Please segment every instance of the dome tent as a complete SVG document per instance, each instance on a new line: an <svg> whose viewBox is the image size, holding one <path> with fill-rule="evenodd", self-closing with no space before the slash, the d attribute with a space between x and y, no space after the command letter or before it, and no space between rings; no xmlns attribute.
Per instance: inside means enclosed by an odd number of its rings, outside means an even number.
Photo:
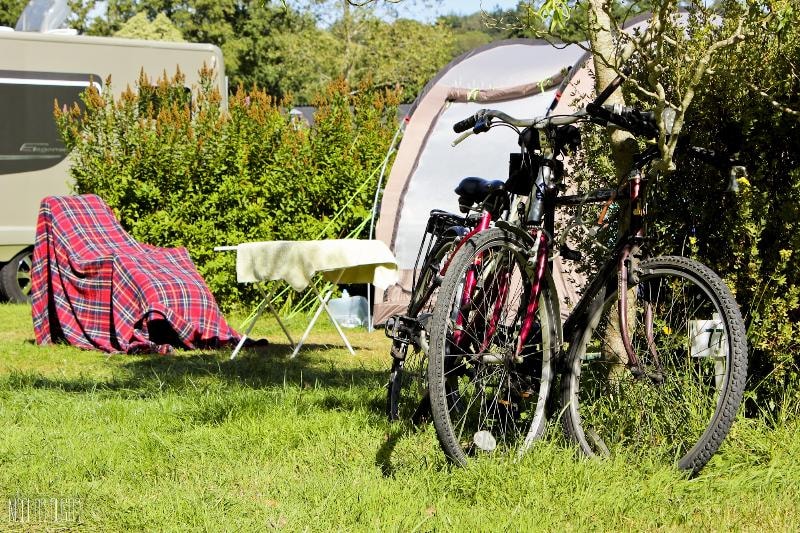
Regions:
<svg viewBox="0 0 800 533"><path fill-rule="evenodd" d="M503 179L507 177L509 153L517 151L517 137L511 129L499 128L490 134L468 139L456 147L450 146L455 136L451 126L482 108L491 107L517 117L543 116L554 102L557 90L570 68L577 63L585 63L586 55L578 44L555 46L543 40L513 39L500 41L471 50L449 63L423 88L405 119L405 131L384 190L375 236L386 243L395 254L401 274L399 284L376 296L374 323L381 323L392 314L404 313L408 302L414 265L429 213L433 208L458 213L457 197L453 191L463 177L477 176L489 179Z"/></svg>

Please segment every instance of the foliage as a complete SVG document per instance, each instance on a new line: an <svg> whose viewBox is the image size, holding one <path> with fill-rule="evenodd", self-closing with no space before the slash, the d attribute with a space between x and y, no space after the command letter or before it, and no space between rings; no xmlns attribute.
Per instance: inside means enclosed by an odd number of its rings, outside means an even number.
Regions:
<svg viewBox="0 0 800 533"><path fill-rule="evenodd" d="M497 9L486 13L480 12L467 15L450 14L439 17L437 23L450 29L453 35L454 42L453 55L458 56L470 50L494 41L516 36L509 33L507 29L501 23L509 17L508 12Z"/></svg>
<svg viewBox="0 0 800 533"><path fill-rule="evenodd" d="M308 103L314 95L336 78L340 63L340 45L330 33L315 27L313 18L284 10L277 10L267 7L256 7L249 18L242 25L240 34L247 43L240 57L238 73L228 68L228 74L234 80L247 86L258 85L274 95L291 95L296 102Z"/></svg>
<svg viewBox="0 0 800 533"><path fill-rule="evenodd" d="M237 72L239 65L239 58L246 46L245 40L239 33L240 27L247 18L249 5L260 5L259 1L239 2L232 0L109 0L103 3L105 7L105 15L88 21L88 7L97 4L97 0L74 0L76 17L73 24L87 33L94 35L113 35L122 28L123 24L138 13L145 13L150 20L162 13L171 20L187 41L210 43L221 47L229 74Z"/></svg>
<svg viewBox="0 0 800 533"><path fill-rule="evenodd" d="M184 41L180 30L174 26L167 16L160 12L152 22L144 12L140 12L125 22L118 31L114 32L114 36L119 37L137 39L169 41L176 42Z"/></svg>
<svg viewBox="0 0 800 533"><path fill-rule="evenodd" d="M751 368L754 383L762 395L776 398L788 380L800 378L800 359L796 355L800 333L800 232L800 125L796 110L800 108L800 28L797 13L784 13L792 22L776 16L766 28L760 24L751 28L754 38L722 53L721 63L698 92L695 104L687 117L686 133L692 143L728 152L737 152L749 171L748 179L740 180L739 195L723 194L729 176L690 158L680 159L676 174L661 184L660 193L668 201L659 203L659 218L665 221L660 233L669 237L673 250L691 242L701 257L725 275L746 315L753 352ZM765 8L778 14L783 2L770 1Z"/></svg>
<svg viewBox="0 0 800 533"><path fill-rule="evenodd" d="M780 408L779 401L788 383L800 380L800 359L796 355L800 333L800 268L796 259L800 245L800 123L800 78L796 75L800 66L800 37L797 15L781 1L770 1L751 19L730 2L716 31L723 35L744 18L747 40L719 52L717 67L709 72L703 84L699 85L692 105L687 111L683 137L686 144L708 147L727 155L735 154L749 169L749 177L738 181L739 193L725 192L731 180L729 174L688 155L680 146L676 152L676 171L651 182L650 216L651 254L692 254L722 275L734 293L746 319L751 346L749 411ZM583 128L584 149L581 157L573 161L578 170L570 176L586 187L608 186L608 153L598 132ZM685 82L685 73L680 64L686 57L703 51L713 34L693 41L680 38L680 53L661 57L661 82L668 92ZM597 243L607 245L614 239L614 224L591 235L579 234L592 267L597 267ZM636 106L650 107L631 89L625 99ZM634 72L640 84L646 83L647 69L637 68ZM586 210L585 221L597 220L597 211ZM777 15L765 20L764 13Z"/></svg>
<svg viewBox="0 0 800 533"><path fill-rule="evenodd" d="M16 23L27 4L27 0L0 0L0 26L15 27Z"/></svg>
<svg viewBox="0 0 800 533"><path fill-rule="evenodd" d="M307 103L332 80L343 78L355 88L365 83L379 87L402 85L405 91L403 99L410 102L427 80L452 58L453 41L448 29L441 25L429 25L407 20L398 20L392 23L380 20L370 10L350 9L347 2L338 0L326 8L341 15L327 27L318 26L314 10L299 10L279 2L218 0L108 0L104 17L88 20L89 7L97 0L73 0L74 26L93 35L114 35L135 16L141 19L144 14L151 19L162 13L169 18L187 41L211 43L220 47L225 58L226 72L233 86L259 86L278 99L291 95L294 101Z"/></svg>
<svg viewBox="0 0 800 533"><path fill-rule="evenodd" d="M545 36L564 42L579 42L588 40L589 10L586 1L560 2L540 2L520 1L516 10L500 13L492 23L504 29L507 34L514 37L531 37L538 38ZM648 12L652 9L654 2L650 0L632 2L624 0L614 0L605 7L622 26L638 15Z"/></svg>
<svg viewBox="0 0 800 533"><path fill-rule="evenodd" d="M454 43L452 35L448 29L441 25L428 25L413 20L403 19L388 23L374 19L367 28L360 43L360 56L354 66L354 79L359 80L371 80L372 84L381 87L403 87L403 101L412 101L425 85L452 57Z"/></svg>
<svg viewBox="0 0 800 533"><path fill-rule="evenodd" d="M56 119L67 146L72 150L72 172L78 193L97 193L111 205L125 228L137 239L157 246L185 246L215 295L225 306L254 297L252 288L236 286L233 254L214 253L214 246L261 240L293 240L344 236L359 228L369 215L379 168L396 127L396 93L365 90L354 95L343 81L332 82L316 99L315 127L309 129L291 121L279 103L262 90L238 90L229 100L228 112L221 108L221 97L212 86L212 72L204 71L192 103L185 102L182 74L158 81L154 89L144 75L139 82L139 95L129 89L117 100L107 83L102 94L90 89L84 96L85 109L56 110Z"/></svg>

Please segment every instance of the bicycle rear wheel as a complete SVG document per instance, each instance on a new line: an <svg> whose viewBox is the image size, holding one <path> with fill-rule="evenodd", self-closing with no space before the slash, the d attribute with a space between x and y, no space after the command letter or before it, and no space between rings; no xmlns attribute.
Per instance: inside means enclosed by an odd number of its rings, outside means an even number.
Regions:
<svg viewBox="0 0 800 533"><path fill-rule="evenodd" d="M448 458L458 464L464 465L468 458L485 452L522 453L543 433L546 421L546 402L552 379L551 366L558 344L555 304L551 299L549 279L541 280L542 288L535 313L526 322L532 285L536 282L533 267L528 261L529 245L514 234L495 228L481 233L468 241L456 255L447 273L432 317L428 377L433 420L439 441ZM469 275L475 280L475 289L465 299L464 284ZM527 339L520 343L522 329L527 328Z"/></svg>
<svg viewBox="0 0 800 533"><path fill-rule="evenodd" d="M428 399L427 371L428 361L426 352L428 337L425 327L431 314L442 282L439 273L455 244L455 238L442 238L434 246L420 271L419 276L412 290L412 295L407 314L411 318L416 319L422 327L419 342L407 344L394 341L392 349L393 356L387 391L387 416L390 421L409 420L416 425L423 423L430 415L430 407Z"/></svg>
<svg viewBox="0 0 800 533"><path fill-rule="evenodd" d="M567 433L574 438L586 454L604 456L623 450L634 457L676 461L680 469L698 472L717 450L730 429L742 399L746 376L747 350L744 322L735 300L721 279L711 270L694 260L682 257L660 257L640 262L638 283L629 289L629 308L628 329L635 352L647 374L636 378L625 365L628 359L620 338L616 290L612 291L587 319L588 327L577 336L570 349L570 372L562 382L562 400L565 406L563 419Z"/></svg>

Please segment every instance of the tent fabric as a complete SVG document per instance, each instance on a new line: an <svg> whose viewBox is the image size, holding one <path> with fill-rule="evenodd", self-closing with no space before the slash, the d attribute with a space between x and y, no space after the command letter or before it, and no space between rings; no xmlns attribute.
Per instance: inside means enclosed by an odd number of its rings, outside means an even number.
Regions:
<svg viewBox="0 0 800 533"><path fill-rule="evenodd" d="M470 102L491 103L517 99L541 93L558 86L565 78L567 74L566 68L554 76L546 78L536 82L509 87L489 89L478 89L452 88L448 91L447 100L451 102Z"/></svg>
<svg viewBox="0 0 800 533"><path fill-rule="evenodd" d="M168 353L177 347L192 349L217 347L238 341L238 334L228 326L208 288L184 248L159 248L137 242L123 229L106 203L96 195L45 197L40 207L33 258L32 283L32 314L37 344L48 344L63 341L84 349L96 349L111 353Z"/></svg>
<svg viewBox="0 0 800 533"><path fill-rule="evenodd" d="M375 237L385 242L396 256L400 273L400 283L375 296L374 323L381 323L392 314L405 312L410 294L410 282L419 244L422 239L429 212L434 208L458 213L458 200L453 191L463 177L476 176L488 179L507 179L509 154L519 150L515 133L511 129L499 128L490 134L468 139L456 147L450 146L455 137L451 125L487 106L518 117L544 116L553 104L559 84L564 80L565 70L572 67L585 53L579 45L567 45L557 48L546 42L527 39L513 39L490 44L465 53L442 69L423 89L406 118L405 131L383 193ZM565 281L556 285L565 287L570 284Z"/></svg>

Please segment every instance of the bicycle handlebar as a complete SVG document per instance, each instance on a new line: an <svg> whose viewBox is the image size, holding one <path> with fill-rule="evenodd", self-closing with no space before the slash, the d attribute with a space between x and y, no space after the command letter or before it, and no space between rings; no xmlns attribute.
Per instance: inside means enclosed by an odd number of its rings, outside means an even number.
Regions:
<svg viewBox="0 0 800 533"><path fill-rule="evenodd" d="M486 110L481 110L473 115L453 125L453 129L455 133L461 133L475 126L479 118L479 113Z"/></svg>
<svg viewBox="0 0 800 533"><path fill-rule="evenodd" d="M530 127L538 129L570 124L586 118L605 126L610 123L635 135L651 139L658 136L658 128L655 113L630 107L624 107L618 104L604 105L605 101L619 88L628 72L623 71L590 103L583 109L568 115L553 115L528 119L518 119L497 110L481 109L473 115L455 124L453 128L456 133L463 133L452 143L454 147L470 135L488 131L492 124L492 119L497 119L506 124L517 127ZM691 146L688 150L698 158L720 169L728 169L730 174L729 192L738 190L738 178L747 175L746 168L734 159L706 148Z"/></svg>
<svg viewBox="0 0 800 533"><path fill-rule="evenodd" d="M519 128L530 127L538 129L543 129L547 127L571 124L585 118L587 113L583 109L568 115L558 115L539 117L528 119L518 119L498 110L486 109L481 109L473 115L455 124L453 128L456 133L464 132L451 143L455 146L471 135L481 133L489 130L492 124L492 119L496 119L501 122Z"/></svg>
<svg viewBox="0 0 800 533"><path fill-rule="evenodd" d="M635 135L647 138L655 138L658 134L658 129L655 114L651 111L642 111L638 109L630 107L624 107L618 104L610 105L597 105L594 101L586 106L587 113L597 122L603 125L610 123Z"/></svg>

